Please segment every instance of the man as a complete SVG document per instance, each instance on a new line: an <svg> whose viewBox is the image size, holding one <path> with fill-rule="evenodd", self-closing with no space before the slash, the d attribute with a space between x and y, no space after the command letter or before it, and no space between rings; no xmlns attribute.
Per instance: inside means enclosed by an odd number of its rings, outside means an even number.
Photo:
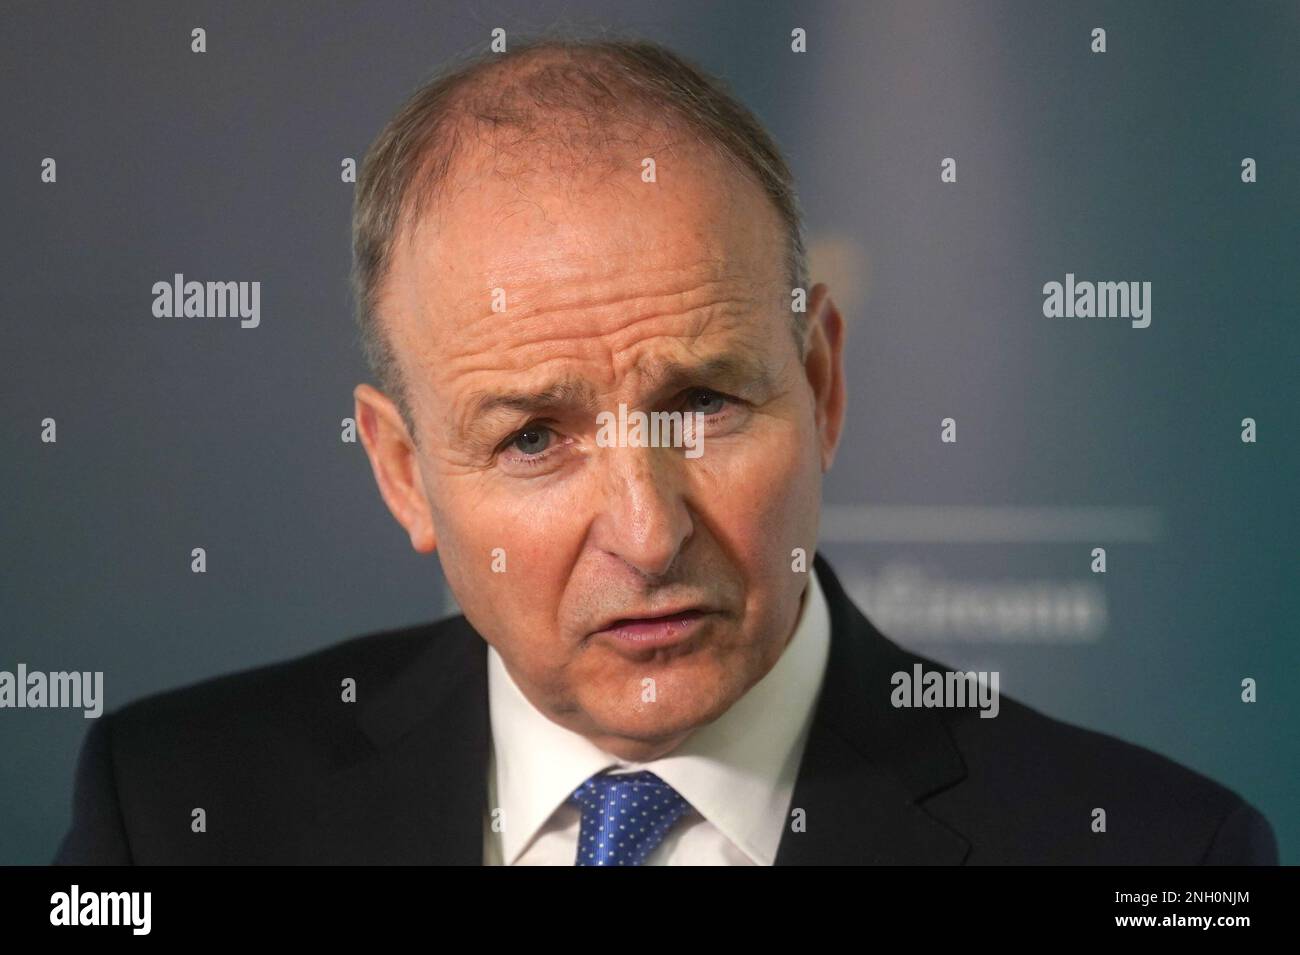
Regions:
<svg viewBox="0 0 1300 955"><path fill-rule="evenodd" d="M371 147L358 188L354 233L360 323L381 386L356 388L356 419L381 495L419 553L435 552L464 614L437 624L358 638L301 658L139 701L95 723L80 763L73 825L57 856L61 862L420 862L465 864L1118 863L1268 863L1277 855L1269 823L1234 793L1144 749L1055 721L1007 699L991 720L970 709L896 707L894 674L942 669L893 645L856 609L816 550L822 476L832 464L844 421L843 321L824 285L809 288L791 174L772 141L745 108L679 58L649 43L538 43L467 65L417 91ZM639 413L672 421L663 444L606 425Z"/></svg>

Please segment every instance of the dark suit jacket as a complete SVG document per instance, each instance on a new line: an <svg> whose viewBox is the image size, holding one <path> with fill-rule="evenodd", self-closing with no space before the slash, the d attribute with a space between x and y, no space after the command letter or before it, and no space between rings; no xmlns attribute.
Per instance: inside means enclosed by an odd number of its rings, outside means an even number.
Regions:
<svg viewBox="0 0 1300 955"><path fill-rule="evenodd" d="M306 656L143 699L98 718L88 732L78 764L72 825L57 853L56 863L481 863L490 730L486 676L486 644L461 615L438 623L351 639ZM892 673L946 668L902 649L879 633L847 596L821 556L814 563L831 610L829 663L791 804L806 811L806 831L784 833L776 864L902 863L1273 864L1278 860L1274 836L1266 819L1234 792L1147 749L1064 723L1003 697L997 718L981 719L975 709L894 708ZM358 703L341 702L341 680L355 678ZM1090 830L1095 806L1106 811L1106 832ZM190 831L195 808L206 813L206 832Z"/></svg>

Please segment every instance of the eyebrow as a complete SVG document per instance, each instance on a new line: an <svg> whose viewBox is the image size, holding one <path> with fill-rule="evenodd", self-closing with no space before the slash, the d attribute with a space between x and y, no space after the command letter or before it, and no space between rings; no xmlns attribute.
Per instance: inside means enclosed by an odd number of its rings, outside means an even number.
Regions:
<svg viewBox="0 0 1300 955"><path fill-rule="evenodd" d="M490 430L491 425L482 419L508 414L533 417L549 413L588 412L594 417L596 406L596 390L587 380L567 375L533 391L478 391L471 396L466 425L459 430L462 440L472 440ZM671 391L693 384L708 387L707 382L721 390L745 388L762 393L769 393L775 385L775 376L770 366L756 356L729 353L688 365L674 360L650 362L636 367L653 390L661 392Z"/></svg>
<svg viewBox="0 0 1300 955"><path fill-rule="evenodd" d="M761 390L770 390L775 381L775 376L770 367L760 357L743 354L725 354L691 364L685 364L672 360L653 363L641 368L642 373L653 388L664 391L703 381L720 382L720 388L748 385Z"/></svg>

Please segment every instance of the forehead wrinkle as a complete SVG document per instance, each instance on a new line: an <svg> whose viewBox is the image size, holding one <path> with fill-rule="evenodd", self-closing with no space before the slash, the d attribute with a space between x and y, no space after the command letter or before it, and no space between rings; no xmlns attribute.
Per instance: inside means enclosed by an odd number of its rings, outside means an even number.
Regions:
<svg viewBox="0 0 1300 955"><path fill-rule="evenodd" d="M599 306L585 306L538 312L523 317L513 316L514 323L530 321L537 326L534 334L512 344L491 342L490 353L505 357L532 350L567 350L575 344L609 339L608 352L617 353L627 347L618 340L625 338L641 342L656 338L696 339L704 336L711 324L719 320L749 317L755 323L761 320L756 300L746 297L736 298L723 296L692 304L684 311L666 310L659 302L634 311L614 328L602 327L609 323L596 312L617 307L617 302ZM664 332L646 336L641 329L646 323L680 318L687 326L679 333ZM478 357L485 349L473 349L474 338L484 339L500 327L487 324L480 336L466 335L471 351L461 358ZM563 335L557 335L554 323L565 312L572 313L565 324L578 327L565 328ZM535 368L537 359L533 356L519 364Z"/></svg>
<svg viewBox="0 0 1300 955"><path fill-rule="evenodd" d="M578 411L594 416L597 403L597 392L590 382L578 376L569 374L534 391L497 391L478 389L468 397L467 422L460 430L462 439L471 440L490 431L490 424L481 420L509 413L533 416L549 411ZM766 390L777 380L771 365L758 355L740 352L716 355L696 362L684 362L673 359L650 358L636 362L629 372L644 380L646 387L652 390L666 390L694 382L701 382L729 376L742 381L754 380Z"/></svg>
<svg viewBox="0 0 1300 955"><path fill-rule="evenodd" d="M592 329L561 336L541 333L512 345L496 344L488 348L473 347L473 342L454 356L444 356L436 363L442 368L441 380L467 379L473 376L517 376L530 372L536 375L544 366L558 362L591 361L608 362L610 374L618 378L624 373L615 370L627 357L641 363L647 360L635 356L644 354L643 350L659 342L685 349L689 354L702 340L715 340L721 336L730 336L726 346L750 356L768 372L770 367L761 362L762 344L758 336L762 315L749 313L742 302L730 308L717 308L718 302L701 307L713 309L707 314L702 314L688 331L659 330L649 334L635 334L637 325L663 315L655 315L639 318L614 330ZM503 361L503 357L525 350L534 352L514 362ZM476 389L464 400L473 401L482 395L495 393L488 389ZM631 337L634 341L626 342L619 340ZM557 381L565 376L558 373ZM646 366L653 374L654 367Z"/></svg>
<svg viewBox="0 0 1300 955"><path fill-rule="evenodd" d="M681 273L696 272L703 263L685 268L653 269L648 266L595 276L580 266L562 268L560 255L541 260L520 251L520 262L506 262L481 288L461 297L461 303L474 314L474 321L494 320L499 324L502 313L491 311L490 290L501 288L506 291L508 316L520 321L546 314L559 314L640 304L651 312L665 299L682 299L682 312L727 300L749 301L746 291L758 284L748 275L711 269L707 278L688 277L689 285L681 286ZM657 282L655 278L664 273L678 276Z"/></svg>

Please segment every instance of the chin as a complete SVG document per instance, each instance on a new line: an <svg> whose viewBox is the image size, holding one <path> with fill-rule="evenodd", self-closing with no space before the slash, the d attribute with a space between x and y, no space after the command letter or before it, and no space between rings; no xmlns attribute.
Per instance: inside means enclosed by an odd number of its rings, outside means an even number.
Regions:
<svg viewBox="0 0 1300 955"><path fill-rule="evenodd" d="M716 682L709 687L711 691L676 703L666 700L661 690L658 702L639 704L634 710L622 709L612 712L595 712L596 721L608 734L645 742L666 739L688 733L712 721L722 715L734 701L730 698L716 696L718 688Z"/></svg>

